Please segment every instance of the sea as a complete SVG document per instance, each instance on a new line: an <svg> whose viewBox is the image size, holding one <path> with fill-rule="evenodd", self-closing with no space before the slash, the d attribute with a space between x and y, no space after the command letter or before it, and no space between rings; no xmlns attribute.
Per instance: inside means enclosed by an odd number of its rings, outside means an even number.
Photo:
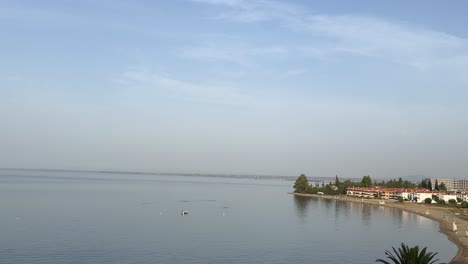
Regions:
<svg viewBox="0 0 468 264"><path fill-rule="evenodd" d="M385 251L404 243L413 246L428 247L428 251L437 252L440 262L449 262L456 254L458 248L439 232L439 224L424 217L395 209L372 205L314 198L298 197L290 194L294 181L279 178L235 177L223 175L175 175L104 172L21 170L0 170L0 264L39 263L63 264L72 263L109 263L136 264L163 263L167 264L210 263L374 263L377 258L385 258ZM181 215L182 210L188 211L188 215Z"/></svg>

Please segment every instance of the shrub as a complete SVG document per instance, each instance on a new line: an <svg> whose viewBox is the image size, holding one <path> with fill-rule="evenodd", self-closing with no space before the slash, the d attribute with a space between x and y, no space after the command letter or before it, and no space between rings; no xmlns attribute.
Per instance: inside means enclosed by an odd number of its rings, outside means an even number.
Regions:
<svg viewBox="0 0 468 264"><path fill-rule="evenodd" d="M468 202L467 201L463 201L461 204L461 207L464 208L468 208Z"/></svg>
<svg viewBox="0 0 468 264"><path fill-rule="evenodd" d="M399 196L397 200L399 201L397 202L403 203L404 199L404 198L400 196L400 198Z"/></svg>
<svg viewBox="0 0 468 264"><path fill-rule="evenodd" d="M457 202L461 203L462 201L463 200L459 197L457 197Z"/></svg>
<svg viewBox="0 0 468 264"><path fill-rule="evenodd" d="M458 202L454 199L450 199L449 202L451 204L455 204Z"/></svg>
<svg viewBox="0 0 468 264"><path fill-rule="evenodd" d="M428 197L429 198L427 198L424 200L425 204L431 204L432 203L432 199ZM467 203L468 205L468 202Z"/></svg>
<svg viewBox="0 0 468 264"><path fill-rule="evenodd" d="M436 202L439 204L446 204L445 200L441 199Z"/></svg>

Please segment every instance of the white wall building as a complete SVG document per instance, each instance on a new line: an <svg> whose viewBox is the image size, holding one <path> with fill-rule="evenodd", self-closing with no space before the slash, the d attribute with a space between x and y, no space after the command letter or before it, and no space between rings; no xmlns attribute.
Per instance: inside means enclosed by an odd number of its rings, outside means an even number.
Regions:
<svg viewBox="0 0 468 264"><path fill-rule="evenodd" d="M416 198L418 203L424 203L426 198L431 198L432 200L432 197L433 193L429 192L418 192L413 194L415 198Z"/></svg>
<svg viewBox="0 0 468 264"><path fill-rule="evenodd" d="M440 194L439 197L439 199L443 200L447 203L450 202L448 201L452 199L456 200L457 199L457 195L445 194Z"/></svg>

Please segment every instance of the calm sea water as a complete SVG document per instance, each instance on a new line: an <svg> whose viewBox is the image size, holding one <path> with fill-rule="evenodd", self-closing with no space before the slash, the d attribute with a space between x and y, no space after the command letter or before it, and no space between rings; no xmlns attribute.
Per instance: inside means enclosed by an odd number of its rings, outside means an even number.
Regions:
<svg viewBox="0 0 468 264"><path fill-rule="evenodd" d="M456 254L457 248L443 235L438 232L438 224L423 217L393 209L336 201L296 197L287 193L291 191L293 182L286 181L193 176L164 176L94 173L13 171L0 171L0 263L146 263L165 263L170 264L199 263L375 263L376 258L385 258L384 251L403 242L413 245L427 246L432 251L438 251L441 261L447 262ZM189 210L189 215L180 215L180 210Z"/></svg>

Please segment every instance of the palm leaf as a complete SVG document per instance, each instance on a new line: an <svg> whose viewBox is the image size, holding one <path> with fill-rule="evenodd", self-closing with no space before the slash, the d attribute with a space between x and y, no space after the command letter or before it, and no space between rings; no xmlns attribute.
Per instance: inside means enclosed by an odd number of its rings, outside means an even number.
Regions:
<svg viewBox="0 0 468 264"><path fill-rule="evenodd" d="M439 259L432 260L439 253L427 252L427 246L420 250L419 246L410 247L402 243L400 248L396 249L392 247L393 252L386 250L385 253L386 257L392 261L392 262L382 259L377 259L376 262L387 264L432 264L436 263Z"/></svg>

